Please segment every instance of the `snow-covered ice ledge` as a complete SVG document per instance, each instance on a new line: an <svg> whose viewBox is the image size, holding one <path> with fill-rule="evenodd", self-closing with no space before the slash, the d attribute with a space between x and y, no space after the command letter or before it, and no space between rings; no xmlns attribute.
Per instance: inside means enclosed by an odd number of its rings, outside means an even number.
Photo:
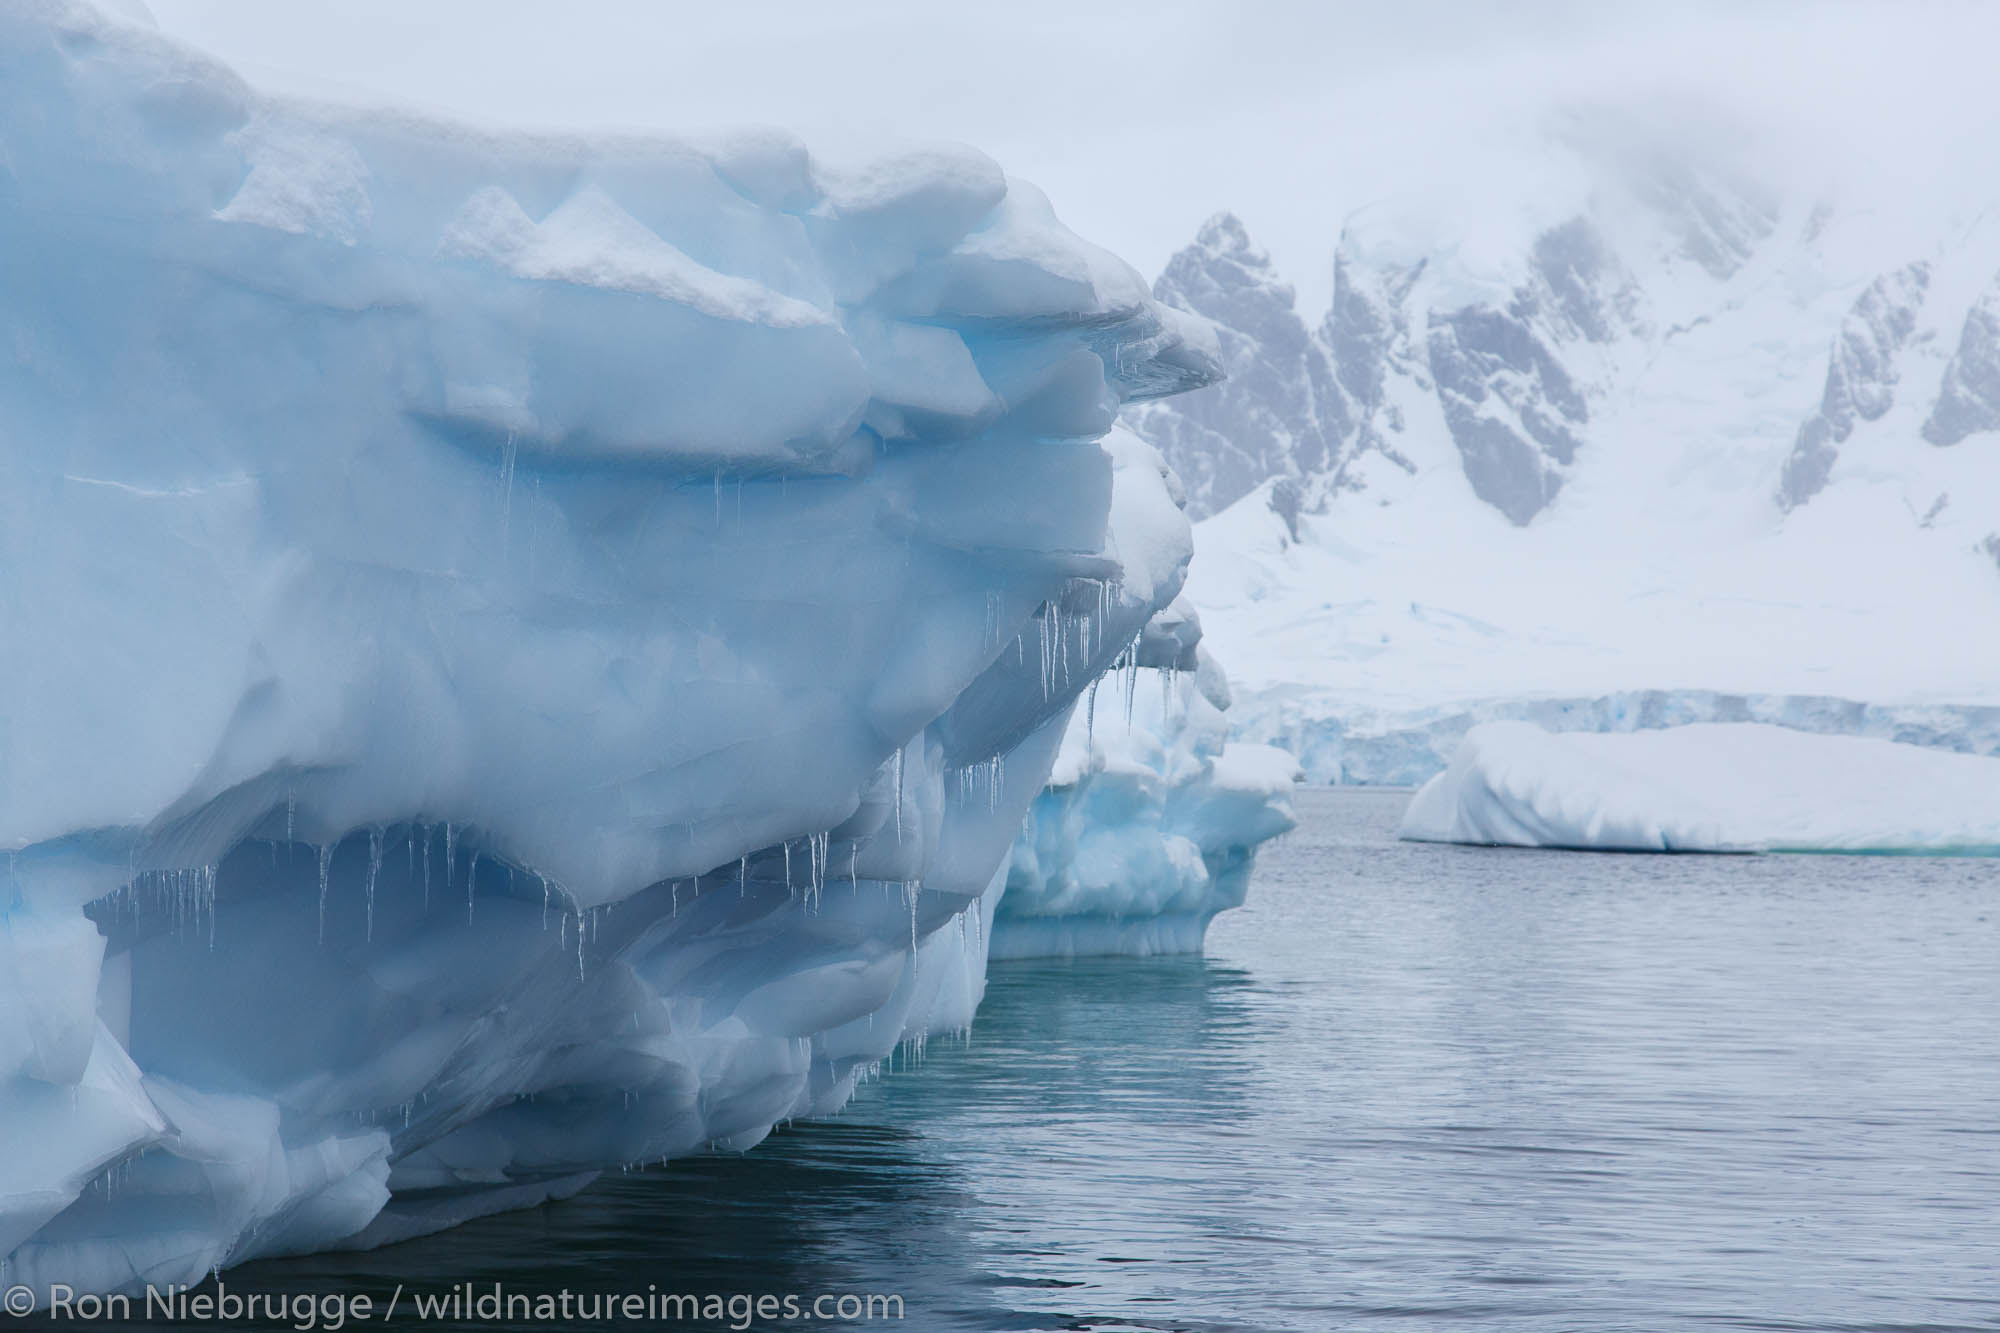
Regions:
<svg viewBox="0 0 2000 1333"><path fill-rule="evenodd" d="M1811 851L2000 854L2000 759L1958 754L1868 738L1819 735L1763 724L1703 724L1631 734L1551 733L1526 722L1498 722L1473 727L1446 771L1430 780L1414 796L1401 823L1402 838L1419 841L1625 851Z"/></svg>
<svg viewBox="0 0 2000 1333"><path fill-rule="evenodd" d="M777 133L708 144L527 138L274 102L174 44L62 0L26 0L0 15L0 646L0 1277L91 1290L180 1281L260 1255L379 1243L575 1189L605 1166L757 1141L780 1118L830 1111L900 1040L970 1021L1009 847L1058 754L1073 703L1180 589L1190 538L1158 454L1129 436L1099 446L1122 402L1199 385L1217 373L1201 329L1152 303L1136 274L1063 230L1039 195L972 151L939 148L836 171Z"/></svg>

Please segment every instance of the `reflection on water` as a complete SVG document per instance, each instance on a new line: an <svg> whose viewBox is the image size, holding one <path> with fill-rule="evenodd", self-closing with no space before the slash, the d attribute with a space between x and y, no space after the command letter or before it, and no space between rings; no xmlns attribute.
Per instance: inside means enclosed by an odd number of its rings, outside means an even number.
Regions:
<svg viewBox="0 0 2000 1333"><path fill-rule="evenodd" d="M1398 795L1305 793L1302 829L1264 858L1247 907L1218 921L1207 958L999 966L970 1043L933 1043L923 1061L869 1086L840 1119L786 1129L753 1152L608 1179L573 1200L377 1252L251 1265L227 1277L241 1289L336 1293L503 1283L515 1291L899 1293L920 1330L1474 1328L1527 1329L2000 1329L2000 863L1834 857L1663 858L1418 847L1392 841Z"/></svg>

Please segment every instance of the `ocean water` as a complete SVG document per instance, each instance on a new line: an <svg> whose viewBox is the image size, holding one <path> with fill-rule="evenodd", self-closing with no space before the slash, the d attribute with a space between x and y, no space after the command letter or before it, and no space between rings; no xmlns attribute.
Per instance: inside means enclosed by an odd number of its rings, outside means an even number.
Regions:
<svg viewBox="0 0 2000 1333"><path fill-rule="evenodd" d="M971 1039L937 1043L868 1086L840 1118L785 1128L755 1150L609 1178L574 1199L373 1253L256 1264L223 1275L233 1290L374 1297L468 1293L789 1296L838 1316L840 1297L900 1296L902 1321L761 1319L742 1301L712 1319L405 1318L397 1326L438 1328L895 1326L924 1330L1916 1330L2000 1328L2000 862L1976 859L1632 856L1415 846L1394 841L1400 792L1303 791L1300 828L1261 859L1247 906L1216 921L1206 957L999 965Z"/></svg>

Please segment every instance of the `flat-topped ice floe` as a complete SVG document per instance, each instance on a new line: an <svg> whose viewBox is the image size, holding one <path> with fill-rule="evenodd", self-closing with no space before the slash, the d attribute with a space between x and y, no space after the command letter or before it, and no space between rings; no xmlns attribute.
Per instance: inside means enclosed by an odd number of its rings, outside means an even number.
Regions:
<svg viewBox="0 0 2000 1333"><path fill-rule="evenodd" d="M1501 722L1473 727L1447 770L1419 789L1403 817L1401 837L1416 841L1624 851L1816 851L2000 855L2000 759L1946 752L1874 739L1813 734L1763 724L1701 724L1634 734L1551 733L1529 723Z"/></svg>

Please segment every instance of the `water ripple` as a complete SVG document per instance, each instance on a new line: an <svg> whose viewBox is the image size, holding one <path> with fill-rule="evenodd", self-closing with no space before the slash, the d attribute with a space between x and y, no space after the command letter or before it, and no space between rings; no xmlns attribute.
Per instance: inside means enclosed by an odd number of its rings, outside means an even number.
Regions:
<svg viewBox="0 0 2000 1333"><path fill-rule="evenodd" d="M1261 863L1249 906L1218 921L1207 958L1027 963L998 967L972 1040L932 1045L921 1067L871 1085L841 1119L790 1128L745 1157L710 1157L604 1182L575 1200L372 1254L258 1264L231 1276L246 1286L378 1291L395 1282L506 1281L521 1289L900 1292L916 1329L1235 1332L1459 1328L1508 1330L1996 1330L2000 1321L2000 925L2000 862L1906 858L1604 856L1410 846L1391 838L1402 798L1378 793L1303 793L1304 824Z"/></svg>

